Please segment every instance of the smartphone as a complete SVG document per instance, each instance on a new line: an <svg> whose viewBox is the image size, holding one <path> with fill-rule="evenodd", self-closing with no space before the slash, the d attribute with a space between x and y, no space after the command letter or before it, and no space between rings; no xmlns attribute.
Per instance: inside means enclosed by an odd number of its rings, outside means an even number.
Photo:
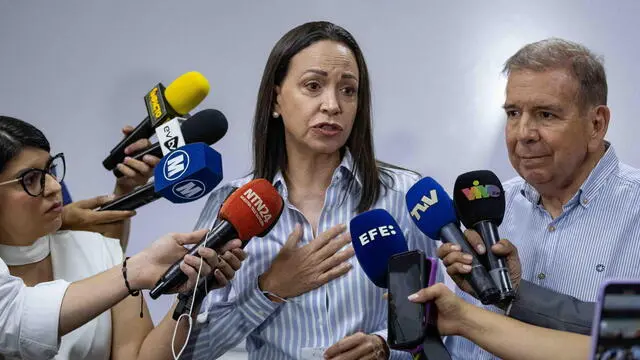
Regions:
<svg viewBox="0 0 640 360"><path fill-rule="evenodd" d="M419 250L413 250L394 255L389 259L388 268L388 343L390 348L398 350L409 350L414 349L422 344L427 334L427 316L430 312L430 304L417 304L409 301L408 296L435 283L437 260L425 257L424 253Z"/></svg>
<svg viewBox="0 0 640 360"><path fill-rule="evenodd" d="M607 280L600 287L592 331L592 360L609 359L635 359L640 360L640 279L638 280Z"/></svg>

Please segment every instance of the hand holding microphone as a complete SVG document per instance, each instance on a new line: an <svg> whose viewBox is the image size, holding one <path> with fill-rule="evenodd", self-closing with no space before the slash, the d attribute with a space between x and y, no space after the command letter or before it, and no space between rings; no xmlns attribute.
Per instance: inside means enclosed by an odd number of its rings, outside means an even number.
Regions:
<svg viewBox="0 0 640 360"><path fill-rule="evenodd" d="M99 210L134 210L162 197L174 203L184 203L194 201L204 196L210 192L219 184L223 177L221 155L203 143L193 143L184 146L164 156L154 171L154 182L143 186L102 206Z"/></svg>
<svg viewBox="0 0 640 360"><path fill-rule="evenodd" d="M212 249L219 249L232 240L238 238L244 244L254 237L264 237L276 223L282 212L284 203L281 197L274 187L266 179L256 179L244 185L231 194L223 204L218 214L219 222L189 251L189 255L197 256L200 247L206 247ZM182 261L173 264L163 275L150 292L150 296L154 299L185 282L187 278L186 274L182 271Z"/></svg>
<svg viewBox="0 0 640 360"><path fill-rule="evenodd" d="M212 109L206 109L198 112L189 118L183 121L179 129L185 143L188 144L200 142L210 145L214 144L222 138L226 133L228 129L228 123L226 117L220 111ZM145 163L149 165L153 168L157 164L159 160L154 160L163 157L162 144L158 143L153 144L147 139L142 139L131 145L124 150L129 157L123 164L118 164L117 169L114 170L114 174L119 178L125 175L129 177L135 176L136 170L143 168Z"/></svg>
<svg viewBox="0 0 640 360"><path fill-rule="evenodd" d="M448 273L456 283L460 289L470 294L474 295L473 291L469 283L464 280L464 276L470 273L473 255L463 253L461 247L447 242L438 248L438 256L446 267ZM505 239L501 239L498 243L492 246L490 250L497 256L505 259L508 272L515 292L518 289L522 271L517 249L512 243ZM464 234L471 247L477 254L482 255L486 252L484 243L481 237L476 231L467 229Z"/></svg>
<svg viewBox="0 0 640 360"><path fill-rule="evenodd" d="M473 291L483 304L494 304L500 301L500 292L487 270L480 262L466 240L460 229L453 202L442 186L429 176L420 180L409 189L406 196L407 207L414 222L421 231L430 238L436 240L442 238L443 242L456 245L472 257L469 272L463 276L470 284Z"/></svg>
<svg viewBox="0 0 640 360"><path fill-rule="evenodd" d="M135 215L135 211L96 211L95 209L113 200L115 196L100 196L89 199L76 201L63 206L61 230L88 231L104 234L111 231L114 226L119 227L123 221Z"/></svg>
<svg viewBox="0 0 640 360"><path fill-rule="evenodd" d="M103 166L108 170L113 170L119 162L121 164L125 157L125 148L139 140L151 137L154 133L154 129L174 117L186 114L194 108L208 95L209 89L209 84L206 78L197 72L193 71L184 74L178 78L168 86L166 88L161 84L156 85L145 97L145 102L147 109L148 116L115 147L111 151L103 162Z"/></svg>
<svg viewBox="0 0 640 360"><path fill-rule="evenodd" d="M151 289L156 280L170 265L177 261L181 261L181 267L188 280L171 290L175 292L187 291L195 286L195 280L200 264L200 259L188 253L188 249L183 246L196 243L207 231L200 230L195 232L180 234L173 233L163 236L139 253L131 257L127 264L128 278L132 289ZM204 261L202 265L202 273L207 277L218 265L218 255L211 249L201 248L198 254ZM231 250L240 244L235 243L223 250Z"/></svg>
<svg viewBox="0 0 640 360"><path fill-rule="evenodd" d="M498 227L502 222L505 210L505 195L500 181L493 172L486 170L467 172L459 176L456 180L454 188L454 198L456 210L459 218L467 229L475 229L480 235L484 243L485 250L500 242ZM490 273L500 293L500 301L509 302L515 295L504 257L496 256L495 252L489 251L484 256Z"/></svg>
<svg viewBox="0 0 640 360"><path fill-rule="evenodd" d="M119 196L129 193L138 186L146 184L153 174L153 170L160 160L163 154L149 154L145 156L135 157L130 156L131 154L142 153L153 145L147 138L141 139L130 145L125 150L125 157L122 163L118 163L114 172L119 174L114 191L114 195ZM130 126L125 126L122 130L123 134L126 136L132 132L134 128Z"/></svg>

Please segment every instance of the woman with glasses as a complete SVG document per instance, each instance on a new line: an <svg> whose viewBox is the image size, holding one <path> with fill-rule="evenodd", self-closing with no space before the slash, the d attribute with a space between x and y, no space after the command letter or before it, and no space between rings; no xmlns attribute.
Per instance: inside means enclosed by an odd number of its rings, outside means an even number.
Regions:
<svg viewBox="0 0 640 360"><path fill-rule="evenodd" d="M50 146L44 135L32 125L14 118L0 116L0 261L0 359L35 358L50 357L36 351L43 348L54 355L57 345L58 334L63 335L56 359L172 359L171 345L176 323L172 318L173 308L155 330L149 314L141 298L126 296L139 294L138 290L151 287L170 265L184 257L181 268L191 280L178 290L185 291L195 283L197 271L201 267L203 276L207 276L216 268L214 275L219 284L226 285L239 267L244 254L239 248L239 240L231 244L220 259L212 249L202 248L199 252L205 261L192 256L185 256L184 244L198 242L205 233L201 231L186 235L170 235L160 239L141 253L126 261L118 240L107 238L100 234L82 231L58 231L62 222L62 198L60 182L64 179L66 168L63 154L50 155ZM178 328L176 339L178 347L185 341L188 329L186 322L182 322ZM28 290L20 292L12 276L22 279ZM48 298L43 289L48 288L53 291ZM52 334L51 326L56 326Z"/></svg>

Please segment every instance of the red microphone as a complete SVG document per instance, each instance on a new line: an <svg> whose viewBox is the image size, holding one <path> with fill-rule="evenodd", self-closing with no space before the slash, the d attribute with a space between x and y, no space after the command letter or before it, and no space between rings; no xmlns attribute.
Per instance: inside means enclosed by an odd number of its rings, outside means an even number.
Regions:
<svg viewBox="0 0 640 360"><path fill-rule="evenodd" d="M224 202L219 212L218 217L221 221L213 227L201 241L189 251L189 255L200 256L197 252L198 247L203 246L217 250L233 239L238 238L243 242L243 246L253 237L264 237L275 225L283 210L284 202L277 190L266 179L255 179L234 191ZM156 284L150 292L150 297L154 299L185 282L188 278L181 270L179 266L183 259L172 265Z"/></svg>

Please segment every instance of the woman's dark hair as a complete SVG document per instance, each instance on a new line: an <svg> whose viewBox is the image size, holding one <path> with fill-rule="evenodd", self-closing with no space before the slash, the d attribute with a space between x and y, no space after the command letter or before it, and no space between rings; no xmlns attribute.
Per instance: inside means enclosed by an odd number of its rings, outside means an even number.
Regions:
<svg viewBox="0 0 640 360"><path fill-rule="evenodd" d="M0 173L5 170L6 165L26 147L31 147L50 152L50 144L42 132L32 125L16 118L0 115Z"/></svg>
<svg viewBox="0 0 640 360"><path fill-rule="evenodd" d="M281 118L276 119L272 118L276 96L276 86L280 86L286 76L291 59L301 51L319 41L328 40L338 42L348 47L355 56L359 72L358 101L354 124L346 144L352 154L354 161L353 176L346 191L351 189L356 176L361 177L362 189L357 211L362 212L368 210L379 197L382 184L385 188L392 186L381 180L381 173L390 179L385 169L380 169L374 156L372 133L370 85L368 71L361 49L351 34L343 28L329 22L320 21L302 24L286 33L276 44L270 54L264 70L259 90L254 118L253 137L254 166L253 173L254 178L264 178L272 181L278 170L286 170L287 158L285 143L284 125ZM341 149L342 155L345 149Z"/></svg>

